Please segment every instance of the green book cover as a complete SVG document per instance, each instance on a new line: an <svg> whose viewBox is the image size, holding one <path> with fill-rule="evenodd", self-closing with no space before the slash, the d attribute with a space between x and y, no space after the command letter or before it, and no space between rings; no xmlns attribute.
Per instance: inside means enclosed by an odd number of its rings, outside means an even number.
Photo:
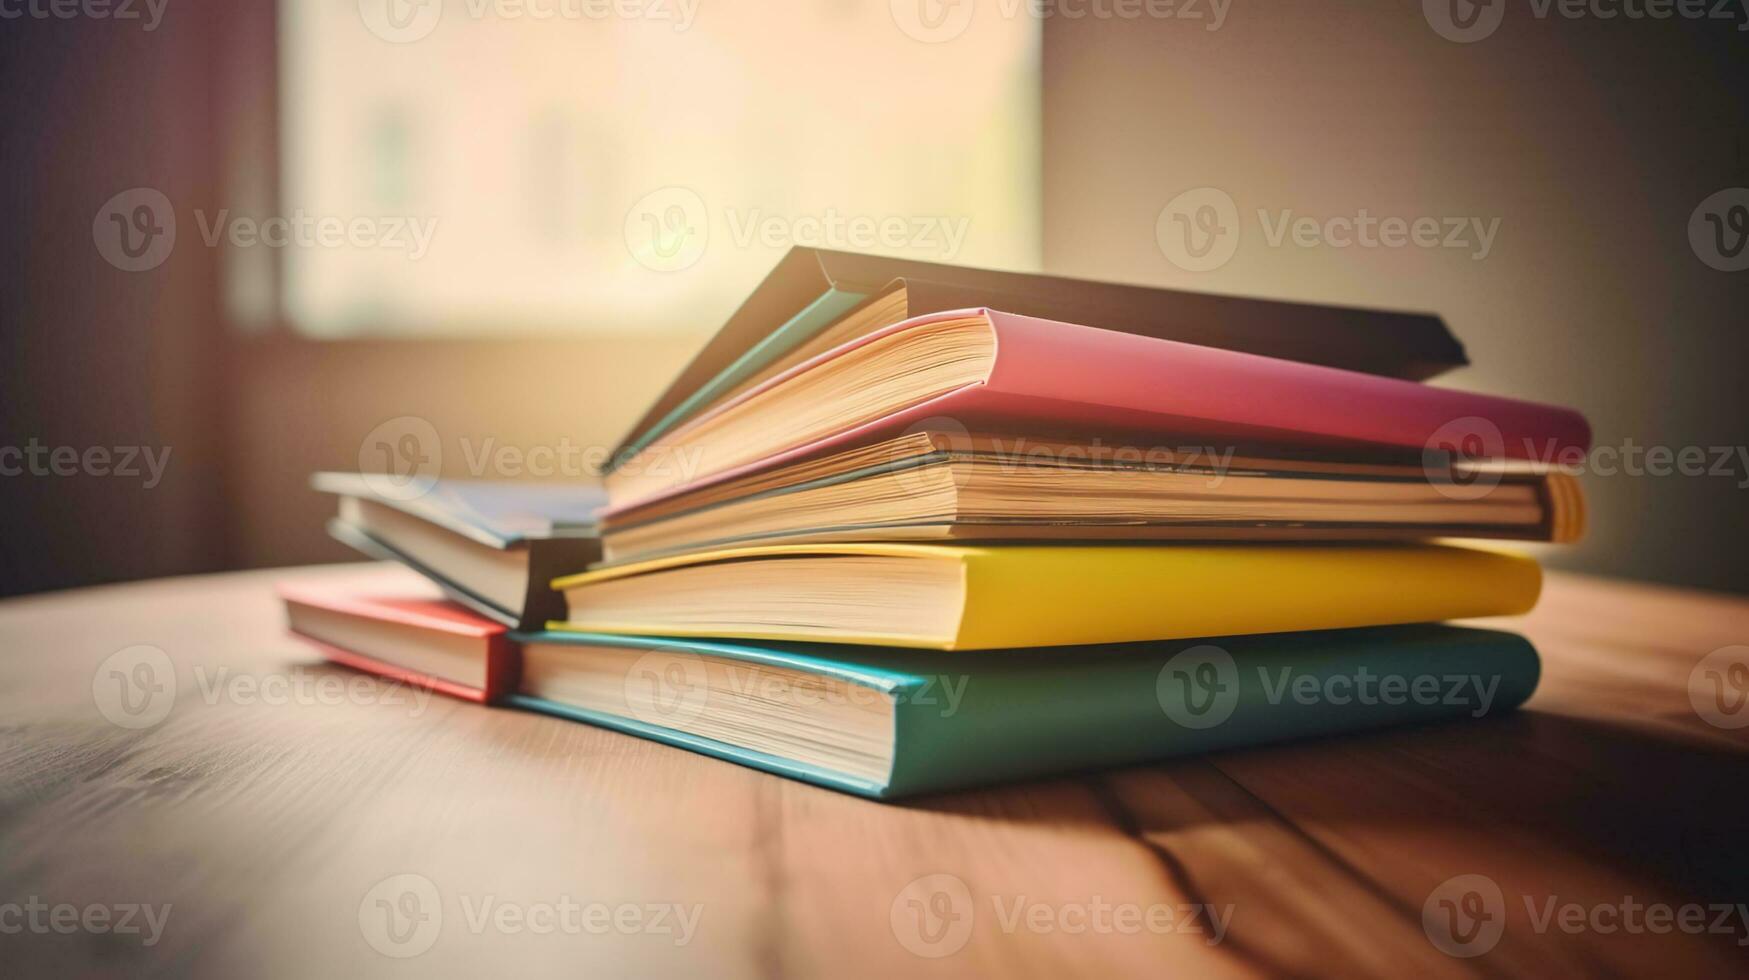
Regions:
<svg viewBox="0 0 1749 980"><path fill-rule="evenodd" d="M738 763L861 795L885 799L1067 772L1140 763L1162 758L1391 726L1479 718L1513 710L1532 695L1540 674L1539 656L1527 640L1514 634L1436 624L1178 641L959 653L840 645L725 642L597 634L517 634L521 643L616 648L660 654L668 678L652 678L687 708L671 718L647 711L593 709L518 693L506 703L648 737ZM730 677L738 666L800 672L821 682L789 685L817 699L860 693L891 712L890 738L879 768L805 761L753 747L746 737L745 692L706 677ZM646 681L626 673L627 692Z"/></svg>
<svg viewBox="0 0 1749 980"><path fill-rule="evenodd" d="M830 288L810 304L743 354L658 421L621 449L615 458L628 457L653 443L664 434L722 395L732 390L744 380L812 338L866 298L866 294Z"/></svg>

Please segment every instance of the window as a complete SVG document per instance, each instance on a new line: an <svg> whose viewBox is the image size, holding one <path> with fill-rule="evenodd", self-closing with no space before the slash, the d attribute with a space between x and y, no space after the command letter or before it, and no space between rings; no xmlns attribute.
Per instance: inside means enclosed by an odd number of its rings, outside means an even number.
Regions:
<svg viewBox="0 0 1749 980"><path fill-rule="evenodd" d="M985 266L1035 268L1039 251L1038 20L989 11L961 35L934 44L907 34L895 17L904 0L773 3L691 0L284 0L281 7L281 212L305 229L299 247L283 247L283 314L298 331L314 336L714 329L791 244L818 245ZM866 99L872 78L883 98Z"/></svg>

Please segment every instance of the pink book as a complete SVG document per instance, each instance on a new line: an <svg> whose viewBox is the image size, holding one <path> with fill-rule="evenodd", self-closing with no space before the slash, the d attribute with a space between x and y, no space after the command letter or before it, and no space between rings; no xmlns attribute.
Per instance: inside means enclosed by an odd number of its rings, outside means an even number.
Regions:
<svg viewBox="0 0 1749 980"><path fill-rule="evenodd" d="M931 314L894 324L817 356L690 420L644 454L688 448L689 436L734 413L801 374L854 351L947 320L983 317L993 337L993 355L980 378L878 417L781 447L758 458L711 465L724 455L701 452L687 480L627 476L651 470L625 463L607 480L611 515L683 492L809 456L896 435L924 420L947 417L964 426L1036 433L1149 434L1334 451L1363 448L1420 451L1444 446L1446 436L1462 436L1465 455L1527 460L1590 447L1590 426L1578 412L1561 407L1455 390L1403 380L982 309Z"/></svg>
<svg viewBox="0 0 1749 980"><path fill-rule="evenodd" d="M443 597L437 587L413 573L393 568L393 574L368 573L348 582L311 584L281 583L277 590L286 607L289 631L333 662L474 702L491 702L515 689L519 664L515 644L508 639L507 628Z"/></svg>

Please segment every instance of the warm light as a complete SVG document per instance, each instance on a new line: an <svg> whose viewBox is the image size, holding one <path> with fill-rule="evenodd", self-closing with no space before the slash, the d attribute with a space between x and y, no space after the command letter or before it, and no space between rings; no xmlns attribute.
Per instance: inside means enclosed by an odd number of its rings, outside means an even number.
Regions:
<svg viewBox="0 0 1749 980"><path fill-rule="evenodd" d="M987 266L1034 269L1039 257L1038 20L989 16L965 34L934 44L906 34L887 0L822 4L677 0L603 4L580 0L428 0L325 0L283 4L283 215L310 222L368 220L320 247L284 249L286 314L297 327L315 335L654 329L703 332L713 329L791 244L817 245Z"/></svg>

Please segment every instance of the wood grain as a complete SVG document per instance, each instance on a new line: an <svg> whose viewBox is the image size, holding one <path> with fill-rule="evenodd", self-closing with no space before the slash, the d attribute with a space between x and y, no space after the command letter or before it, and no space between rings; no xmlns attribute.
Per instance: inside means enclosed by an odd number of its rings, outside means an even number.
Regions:
<svg viewBox="0 0 1749 980"><path fill-rule="evenodd" d="M1538 611L1516 624L1544 653L1544 682L1526 710L1502 720L1333 739L931 798L905 806L880 805L574 723L411 693L320 662L282 632L273 580L354 573L345 568L227 575L115 586L0 603L0 955L6 975L403 975L722 976L1415 975L1741 972L1749 926L1735 909L1719 932L1649 934L1537 925L1545 907L1749 902L1742 807L1749 730L1710 725L1689 703L1689 674L1709 651L1749 641L1749 601L1553 575ZM161 723L134 731L107 721L92 682L108 656L137 643L161 648L174 663L174 705ZM1500 888L1503 935L1484 955L1460 960L1436 948L1422 922L1429 896L1455 875L1484 875ZM376 884L402 873L430 881L441 923L418 956L386 955ZM170 905L159 942L93 929L11 929L31 898L53 906ZM283 705L236 693L237 676L308 686ZM697 913L690 933L649 928L660 907ZM582 906L626 916L624 929L588 930ZM570 901L580 911L543 934L542 908ZM1230 917L1217 940L1207 908Z"/></svg>

